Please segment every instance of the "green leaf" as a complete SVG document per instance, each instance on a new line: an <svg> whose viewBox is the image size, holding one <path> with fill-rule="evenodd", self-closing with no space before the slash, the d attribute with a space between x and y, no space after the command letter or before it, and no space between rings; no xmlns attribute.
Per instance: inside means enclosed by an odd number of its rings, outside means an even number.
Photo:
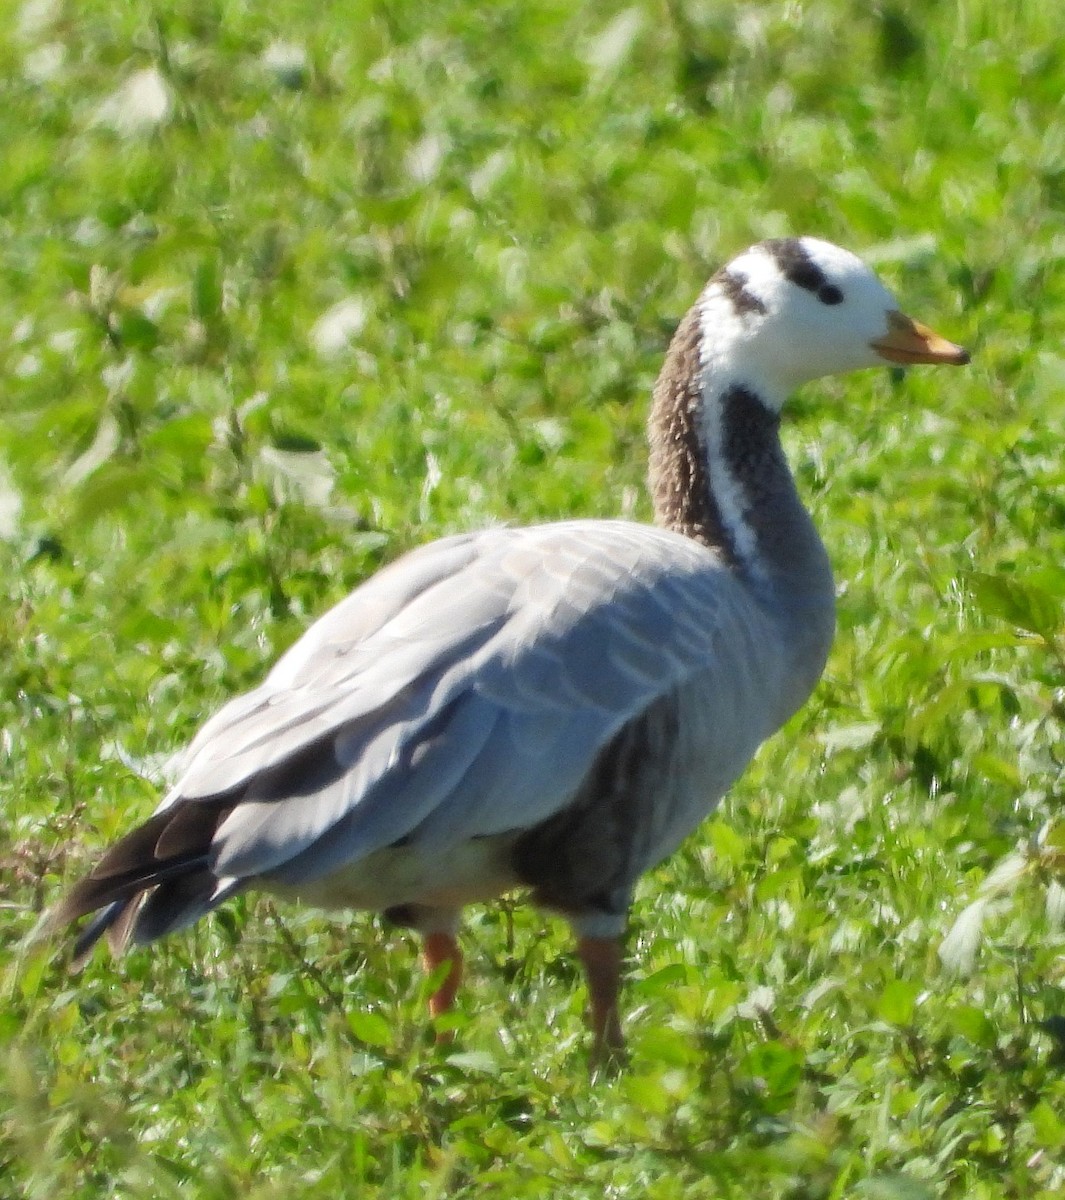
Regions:
<svg viewBox="0 0 1065 1200"><path fill-rule="evenodd" d="M992 1048L996 1042L996 1033L995 1026L984 1010L973 1005L960 1005L948 1010L947 1017L949 1026L962 1036L975 1045L984 1048Z"/></svg>
<svg viewBox="0 0 1065 1200"><path fill-rule="evenodd" d="M761 1080L764 1086L763 1098L771 1110L779 1111L787 1106L801 1082L804 1056L797 1048L775 1041L770 1041L754 1047L745 1058L743 1066L751 1075Z"/></svg>
<svg viewBox="0 0 1065 1200"><path fill-rule="evenodd" d="M680 1067L690 1061L694 1053L694 1048L688 1039L675 1030L666 1026L645 1030L640 1036L638 1044L641 1055L648 1060L665 1065Z"/></svg>
<svg viewBox="0 0 1065 1200"><path fill-rule="evenodd" d="M681 963L673 963L656 971L642 980L636 985L640 993L645 995L668 994L675 986L687 984L690 980L690 968Z"/></svg>
<svg viewBox="0 0 1065 1200"><path fill-rule="evenodd" d="M464 1074L494 1076L500 1074L500 1064L495 1057L484 1051L465 1051L452 1053L447 1056L448 1063Z"/></svg>
<svg viewBox="0 0 1065 1200"><path fill-rule="evenodd" d="M909 980L893 979L885 986L877 1006L877 1012L881 1019L895 1026L908 1026L912 1024L917 1001L922 985Z"/></svg>
<svg viewBox="0 0 1065 1200"><path fill-rule="evenodd" d="M137 464L114 464L93 474L74 491L73 517L75 521L92 521L113 510L124 509L136 504L137 498L155 489L155 477L147 467Z"/></svg>
<svg viewBox="0 0 1065 1200"><path fill-rule="evenodd" d="M1045 1099L1040 1099L1030 1111L1028 1117L1033 1127L1038 1141L1044 1148L1055 1151L1065 1146L1065 1123Z"/></svg>
<svg viewBox="0 0 1065 1200"><path fill-rule="evenodd" d="M192 306L195 316L209 327L219 318L222 306L222 282L217 259L213 256L202 259L195 270L193 282Z"/></svg>
<svg viewBox="0 0 1065 1200"><path fill-rule="evenodd" d="M990 781L1000 783L1010 788L1019 789L1023 786L1023 777L1015 765L990 752L979 752L973 755L972 765L984 778Z"/></svg>
<svg viewBox="0 0 1065 1200"><path fill-rule="evenodd" d="M934 1200L936 1192L920 1181L901 1174L885 1174L871 1176L858 1182L852 1193L856 1199L865 1200Z"/></svg>
<svg viewBox="0 0 1065 1200"><path fill-rule="evenodd" d="M159 344L161 336L159 325L137 310L128 310L119 315L117 323L117 335L123 347L144 351L151 351Z"/></svg>
<svg viewBox="0 0 1065 1200"><path fill-rule="evenodd" d="M722 820L714 820L709 827L709 837L716 857L724 863L740 864L746 858L747 844L733 828Z"/></svg>
<svg viewBox="0 0 1065 1200"><path fill-rule="evenodd" d="M279 429L272 434L270 441L275 448L284 452L303 453L317 452L323 449L320 441L306 434L290 429Z"/></svg>
<svg viewBox="0 0 1065 1200"><path fill-rule="evenodd" d="M361 1041L374 1048L387 1048L393 1042L393 1030L387 1020L377 1012L360 1009L350 1009L347 1014L348 1025L354 1035Z"/></svg>
<svg viewBox="0 0 1065 1200"><path fill-rule="evenodd" d="M1040 845L1060 853L1065 853L1065 820L1057 819L1049 823L1042 832L1040 836Z"/></svg>
<svg viewBox="0 0 1065 1200"><path fill-rule="evenodd" d="M1049 643L1054 640L1062 625L1062 606L1060 601L1042 587L1011 577L975 572L968 577L970 586L977 604L985 614L1008 622L1040 637Z"/></svg>

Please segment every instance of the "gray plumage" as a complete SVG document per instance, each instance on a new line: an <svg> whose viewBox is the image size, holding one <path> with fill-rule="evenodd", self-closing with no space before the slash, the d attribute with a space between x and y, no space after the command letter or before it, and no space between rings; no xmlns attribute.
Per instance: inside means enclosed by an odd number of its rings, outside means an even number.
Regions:
<svg viewBox="0 0 1065 1200"><path fill-rule="evenodd" d="M446 859L458 844L488 837L524 841L508 883L535 885L533 831L543 822L582 831L574 879L553 879L549 892L571 910L612 881L610 910L621 922L631 885L643 869L669 852L737 775L759 742L789 714L779 706L791 668L773 612L756 607L716 553L668 531L620 522L577 522L456 536L421 548L383 571L320 620L281 660L259 688L227 705L206 724L187 751L187 766L146 833L135 834L96 869L91 880L120 879L149 853L154 872L203 873L205 879L247 881L329 902L329 877L339 870L338 902L362 890L366 907L434 906L434 893L395 894L388 878L350 882L350 865L394 846L393 856ZM649 748L628 779L613 783L610 808L627 815L623 830L598 846L596 840L600 756L623 730L625 743ZM200 915L214 888L190 888L164 880L175 909L166 926L173 929ZM755 721L745 714L761 695L773 699ZM148 930L139 919L133 935L145 941ZM625 792L657 803L634 804ZM676 732L663 738L663 720Z"/></svg>
<svg viewBox="0 0 1065 1200"><path fill-rule="evenodd" d="M803 703L823 669L833 630L833 586L827 556L797 493L778 440L779 411L788 390L806 378L884 360L963 362L964 353L899 315L890 294L856 258L824 243L805 239L755 246L713 279L674 337L656 389L650 429L652 492L660 528L619 521L577 521L459 535L422 547L381 571L313 625L253 691L230 702L205 724L187 751L182 774L153 817L114 846L52 914L58 924L102 908L78 939L82 954L101 936L145 942L186 924L248 885L330 907L376 907L425 932L454 930L461 906L524 885L539 902L564 912L581 938L612 938L621 933L635 882L710 813L759 745ZM609 1013L612 968L596 968L604 978L596 1038L620 1042Z"/></svg>

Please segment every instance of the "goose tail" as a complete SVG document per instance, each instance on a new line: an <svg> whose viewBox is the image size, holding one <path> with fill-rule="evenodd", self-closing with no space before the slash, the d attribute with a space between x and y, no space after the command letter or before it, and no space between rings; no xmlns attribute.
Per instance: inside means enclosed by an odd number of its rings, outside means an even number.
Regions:
<svg viewBox="0 0 1065 1200"><path fill-rule="evenodd" d="M233 805L180 801L161 810L112 846L88 874L79 880L49 912L42 924L42 933L54 933L91 914L96 914L75 935L71 969L81 969L97 944L104 936L113 952L119 955L130 943L144 945L191 924L245 887L246 879L216 876L211 866L210 846L216 830Z"/></svg>

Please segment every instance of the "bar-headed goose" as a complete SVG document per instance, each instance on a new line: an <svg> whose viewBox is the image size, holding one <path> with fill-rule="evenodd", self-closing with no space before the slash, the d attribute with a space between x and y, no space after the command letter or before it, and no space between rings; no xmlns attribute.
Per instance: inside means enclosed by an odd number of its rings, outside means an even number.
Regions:
<svg viewBox="0 0 1065 1200"><path fill-rule="evenodd" d="M781 409L790 390L817 377L885 363L966 363L967 353L901 313L892 295L857 257L824 241L805 238L763 241L715 275L676 331L657 384L650 421L651 484L658 527L613 520L583 520L461 534L419 548L378 573L314 624L252 692L232 700L206 723L188 749L183 774L153 816L116 843L56 907L51 922L64 923L101 909L77 938L79 958L106 932L113 946L148 942L186 925L248 887L331 908L372 908L421 932L427 967L451 964L430 1005L436 1015L452 1004L462 968L456 935L461 907L519 887L569 920L587 973L596 1055L620 1046L619 943L637 877L670 853L715 807L759 746L804 702L822 672L834 628L833 580L824 548L797 492L777 435Z"/></svg>

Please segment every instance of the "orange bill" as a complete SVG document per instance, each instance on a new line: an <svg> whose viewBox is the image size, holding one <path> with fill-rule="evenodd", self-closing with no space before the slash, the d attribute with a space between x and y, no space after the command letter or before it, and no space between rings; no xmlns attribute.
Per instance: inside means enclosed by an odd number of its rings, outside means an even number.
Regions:
<svg viewBox="0 0 1065 1200"><path fill-rule="evenodd" d="M887 315L888 328L884 335L871 342L872 348L886 360L902 364L935 363L954 365L964 365L970 361L970 355L966 350L942 337L926 326L897 311L890 311Z"/></svg>

